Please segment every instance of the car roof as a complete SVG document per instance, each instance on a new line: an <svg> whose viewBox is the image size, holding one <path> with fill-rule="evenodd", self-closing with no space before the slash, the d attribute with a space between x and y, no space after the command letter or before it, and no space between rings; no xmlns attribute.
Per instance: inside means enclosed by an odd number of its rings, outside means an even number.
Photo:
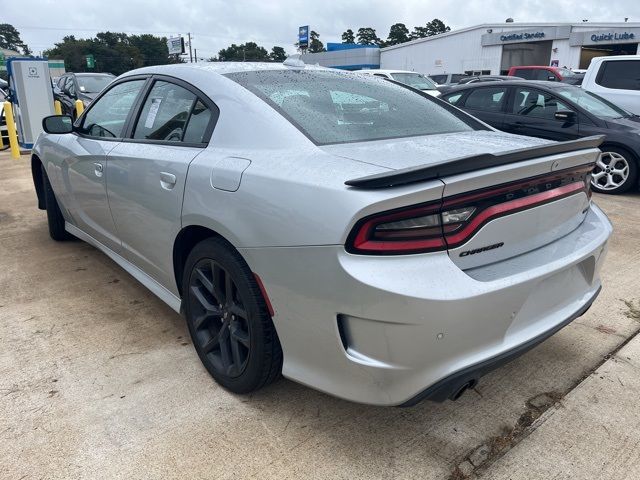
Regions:
<svg viewBox="0 0 640 480"><path fill-rule="evenodd" d="M89 76L105 76L114 77L114 75L110 73L102 72L73 72L66 72L64 75Z"/></svg>
<svg viewBox="0 0 640 480"><path fill-rule="evenodd" d="M198 63L190 63L163 65L144 67L126 72L123 76L143 74L161 74L165 73L174 75L191 71L207 72L220 75L231 73L257 71L280 70L322 70L341 71L308 64L303 67L293 66L287 66L282 63L270 62L200 62Z"/></svg>
<svg viewBox="0 0 640 480"><path fill-rule="evenodd" d="M385 69L366 69L362 70L358 70L354 72L359 73L369 73L373 74L378 73L386 73L390 74L395 73L413 73L420 74L420 72L410 71L405 70Z"/></svg>
<svg viewBox="0 0 640 480"><path fill-rule="evenodd" d="M507 86L527 86L550 90L561 88L580 88L580 87L566 83L551 81L521 80L508 80L498 83L484 82L470 83L453 86L444 93L447 95L457 91L479 88L504 87Z"/></svg>

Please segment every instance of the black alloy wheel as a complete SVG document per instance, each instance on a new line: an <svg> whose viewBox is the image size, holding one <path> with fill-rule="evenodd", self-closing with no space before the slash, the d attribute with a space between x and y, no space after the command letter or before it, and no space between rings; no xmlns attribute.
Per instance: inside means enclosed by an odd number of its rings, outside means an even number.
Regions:
<svg viewBox="0 0 640 480"><path fill-rule="evenodd" d="M278 338L268 307L254 275L242 257L228 242L218 237L212 237L199 242L190 252L185 265L182 283L184 312L194 346L204 366L217 382L234 393L248 393L264 386L278 378L282 365L282 352Z"/></svg>

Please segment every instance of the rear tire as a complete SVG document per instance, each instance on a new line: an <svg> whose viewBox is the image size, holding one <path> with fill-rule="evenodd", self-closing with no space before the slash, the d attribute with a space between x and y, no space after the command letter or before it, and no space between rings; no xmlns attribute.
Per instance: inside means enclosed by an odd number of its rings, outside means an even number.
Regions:
<svg viewBox="0 0 640 480"><path fill-rule="evenodd" d="M260 389L279 377L282 366L282 351L277 334L261 291L251 270L237 251L223 239L214 237L203 240L194 247L187 258L184 270L182 287L184 310L192 341L203 364L213 378L223 387L234 393L244 394Z"/></svg>
<svg viewBox="0 0 640 480"><path fill-rule="evenodd" d="M601 147L602 155L598 160L592 174L592 179L591 183L594 191L602 193L615 194L623 193L636 185L638 174L638 163L636 157L628 151L622 148L605 145Z"/></svg>
<svg viewBox="0 0 640 480"><path fill-rule="evenodd" d="M43 186L49 231L50 236L53 240L60 241L70 240L74 237L65 230L65 221L60 209L56 198L43 166L42 165L41 170L43 182Z"/></svg>

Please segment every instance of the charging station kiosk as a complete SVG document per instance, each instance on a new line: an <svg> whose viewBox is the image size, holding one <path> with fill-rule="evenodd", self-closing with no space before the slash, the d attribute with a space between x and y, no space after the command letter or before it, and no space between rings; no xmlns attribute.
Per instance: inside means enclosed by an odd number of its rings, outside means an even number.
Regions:
<svg viewBox="0 0 640 480"><path fill-rule="evenodd" d="M38 136L42 131L42 119L47 116L55 114L54 108L52 87L48 62L45 58L9 58L7 62L7 71L9 79L9 90L18 132L18 140L21 147L25 149L31 149Z"/></svg>

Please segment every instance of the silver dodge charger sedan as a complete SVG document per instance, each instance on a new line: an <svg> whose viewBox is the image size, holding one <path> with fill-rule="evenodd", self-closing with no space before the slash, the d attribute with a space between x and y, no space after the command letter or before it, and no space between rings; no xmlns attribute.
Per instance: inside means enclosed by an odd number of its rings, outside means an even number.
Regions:
<svg viewBox="0 0 640 480"><path fill-rule="evenodd" d="M590 173L599 153L600 136L559 143L501 133L447 104L410 87L381 79L315 67L290 59L283 64L228 63L157 66L135 70L118 77L73 124L70 117L54 116L43 119L44 131L33 149L32 170L39 208L46 209L50 234L55 241L76 237L97 247L174 309L184 315L198 356L215 380L232 392L246 393L264 386L280 375L348 400L377 405L411 405L423 399L438 401L457 398L487 372L533 347L587 310L601 289L599 274L612 228L604 214L591 200Z"/></svg>

